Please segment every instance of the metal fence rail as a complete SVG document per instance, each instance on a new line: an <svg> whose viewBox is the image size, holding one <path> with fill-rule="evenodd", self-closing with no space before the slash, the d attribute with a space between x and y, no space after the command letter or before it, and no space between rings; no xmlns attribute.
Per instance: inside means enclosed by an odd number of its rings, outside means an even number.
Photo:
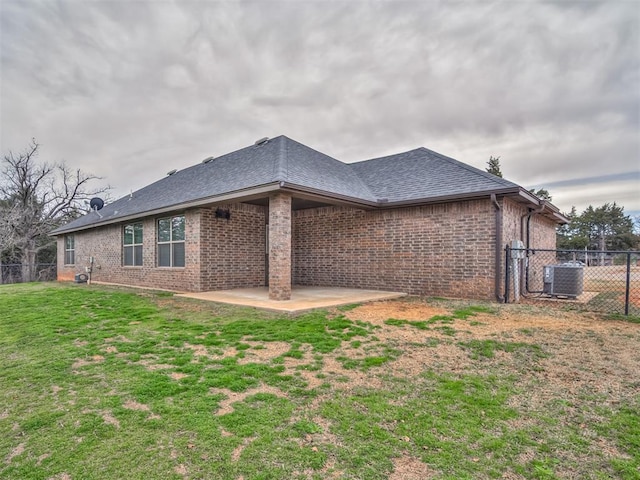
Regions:
<svg viewBox="0 0 640 480"><path fill-rule="evenodd" d="M0 263L0 284L5 284L20 283L24 282L24 272L28 271L32 272L32 281L52 281L57 279L57 267L56 263L39 263L34 265L12 264L8 264Z"/></svg>
<svg viewBox="0 0 640 480"><path fill-rule="evenodd" d="M570 302L579 304L590 310L629 315L640 316L640 251L604 251L529 249L517 249L506 246L505 302L518 302L522 298L530 300Z"/></svg>

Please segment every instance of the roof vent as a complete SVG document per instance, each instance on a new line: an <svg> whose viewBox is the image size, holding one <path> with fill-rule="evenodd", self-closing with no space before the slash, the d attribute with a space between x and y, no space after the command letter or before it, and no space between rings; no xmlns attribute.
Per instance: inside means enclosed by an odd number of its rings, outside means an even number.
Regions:
<svg viewBox="0 0 640 480"><path fill-rule="evenodd" d="M177 171L177 169L174 169L172 170L168 172L167 171L167 176L169 176L174 175Z"/></svg>
<svg viewBox="0 0 640 480"><path fill-rule="evenodd" d="M202 161L203 164L205 164L209 163L214 160L215 157L211 156L208 157L203 160Z"/></svg>
<svg viewBox="0 0 640 480"><path fill-rule="evenodd" d="M260 146L265 144L269 141L269 137L264 137L259 139L253 144L256 146Z"/></svg>

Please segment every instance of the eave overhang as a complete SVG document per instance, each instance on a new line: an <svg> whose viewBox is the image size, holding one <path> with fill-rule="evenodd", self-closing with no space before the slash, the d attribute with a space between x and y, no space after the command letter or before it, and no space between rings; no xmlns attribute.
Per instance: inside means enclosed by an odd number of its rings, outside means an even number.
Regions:
<svg viewBox="0 0 640 480"><path fill-rule="evenodd" d="M490 198L492 194L501 197L507 197L534 208L544 205L545 209L540 213L558 223L569 223L568 219L562 215L556 207L550 203L539 199L534 195L521 187L510 187L506 188L414 199L402 201L387 201L386 199L368 200L316 189L286 182L273 182L268 184L167 206L161 208L138 212L134 214L101 219L100 221L81 226L69 228L61 227L48 234L54 236L125 222L151 216L155 216L182 210L231 202L244 202L262 198L276 191L283 191L302 198L327 202L332 204L367 210L386 209L445 203L457 201L474 200Z"/></svg>

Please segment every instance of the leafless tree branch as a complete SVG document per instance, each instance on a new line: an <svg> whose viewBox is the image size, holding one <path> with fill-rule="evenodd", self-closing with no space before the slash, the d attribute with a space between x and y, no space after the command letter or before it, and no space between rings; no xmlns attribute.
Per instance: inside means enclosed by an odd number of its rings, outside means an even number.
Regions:
<svg viewBox="0 0 640 480"><path fill-rule="evenodd" d="M79 216L87 210L84 202L92 197L106 193L110 186L92 188L90 184L102 178L84 172L79 169L72 171L64 162L56 164L37 163L40 145L33 139L27 148L19 154L10 151L3 159L2 177L0 177L0 254L9 252L16 256L23 264L23 278L25 265L35 265L38 251L50 247L53 241L47 234L59 225Z"/></svg>

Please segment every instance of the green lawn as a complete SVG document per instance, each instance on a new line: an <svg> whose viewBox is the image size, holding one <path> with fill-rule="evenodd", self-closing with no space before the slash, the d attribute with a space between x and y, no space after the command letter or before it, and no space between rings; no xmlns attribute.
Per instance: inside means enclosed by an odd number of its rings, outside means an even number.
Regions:
<svg viewBox="0 0 640 480"><path fill-rule="evenodd" d="M640 325L533 306L506 306L435 299L411 299L395 303L400 312L434 305L442 312L422 318L393 316L377 321L355 306L288 318L261 311L177 298L171 294L83 285L31 284L0 287L0 479L251 479L574 478L640 479Z"/></svg>

